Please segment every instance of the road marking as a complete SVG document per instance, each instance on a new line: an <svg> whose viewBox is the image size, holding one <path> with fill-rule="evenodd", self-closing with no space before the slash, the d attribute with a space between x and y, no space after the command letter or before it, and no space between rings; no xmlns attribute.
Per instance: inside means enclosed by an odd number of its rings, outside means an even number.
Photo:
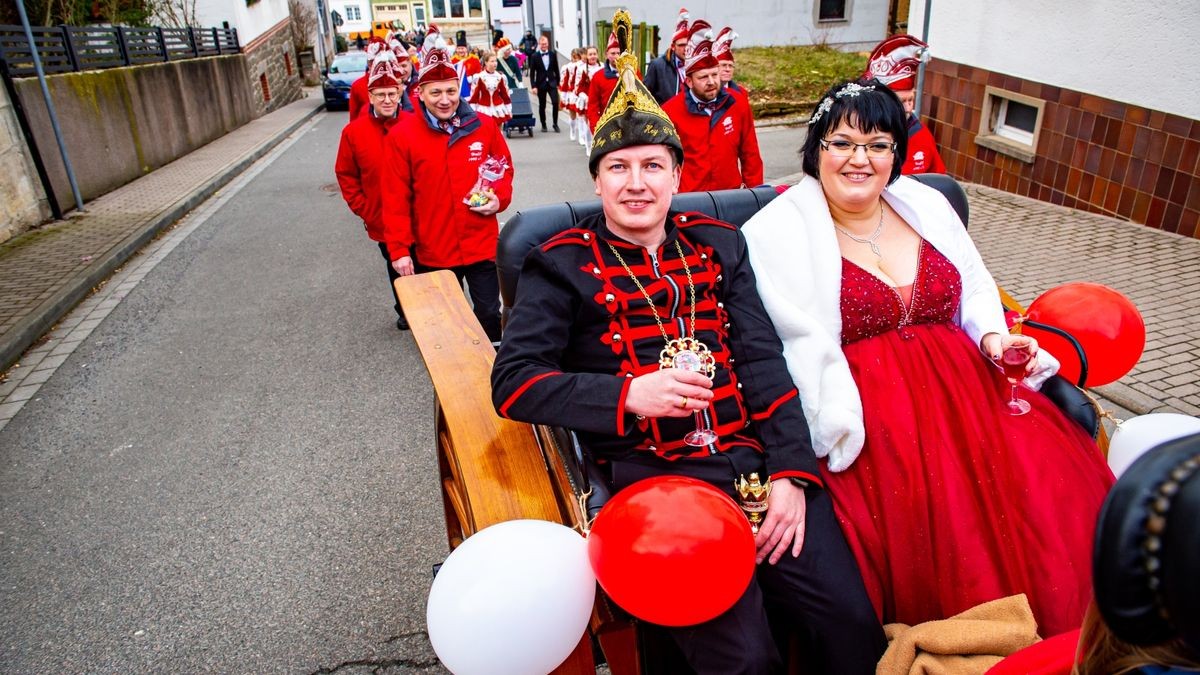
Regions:
<svg viewBox="0 0 1200 675"><path fill-rule="evenodd" d="M23 355L8 372L8 379L0 385L0 431L4 428L29 401L33 401L41 388L74 351L131 291L178 245L305 134L312 130L321 119L319 115L311 118L245 171L179 220L162 236L143 247L96 290L70 312L46 335Z"/></svg>

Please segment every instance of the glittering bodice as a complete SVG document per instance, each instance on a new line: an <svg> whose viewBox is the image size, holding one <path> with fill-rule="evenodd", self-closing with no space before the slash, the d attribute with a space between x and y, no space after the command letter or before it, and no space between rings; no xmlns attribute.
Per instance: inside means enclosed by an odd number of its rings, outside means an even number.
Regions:
<svg viewBox="0 0 1200 675"><path fill-rule="evenodd" d="M898 329L903 337L908 337L907 327L912 325L945 323L952 320L959 304L962 290L961 278L956 268L932 245L922 240L918 255L917 273L913 283L911 301L906 305L899 291L878 277L848 260L843 259L840 305L842 320L842 345Z"/></svg>

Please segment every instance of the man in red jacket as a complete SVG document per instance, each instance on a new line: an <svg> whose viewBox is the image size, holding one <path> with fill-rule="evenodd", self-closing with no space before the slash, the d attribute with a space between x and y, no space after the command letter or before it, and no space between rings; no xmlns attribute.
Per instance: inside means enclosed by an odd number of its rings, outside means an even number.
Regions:
<svg viewBox="0 0 1200 675"><path fill-rule="evenodd" d="M618 75L616 69L616 60L621 52L615 33L611 33L606 48L606 62L603 69L591 76L588 94L589 105L587 111L587 117L590 130L594 133L596 125L602 112L605 108L617 84Z"/></svg>
<svg viewBox="0 0 1200 675"><path fill-rule="evenodd" d="M892 36L880 43L872 52L864 76L875 78L893 90L900 98L908 115L908 155L901 169L901 174L934 173L946 173L946 168L936 146L934 138L928 128L921 124L915 109L915 91L917 74L921 61L928 56L928 45L919 39L906 34Z"/></svg>
<svg viewBox="0 0 1200 675"><path fill-rule="evenodd" d="M685 89L664 104L663 108L677 128L684 148L685 158L679 192L689 192L754 187L763 184L763 166L751 112L747 99L732 94L721 86L718 63L712 52L712 28L706 21L698 20L692 24L685 64Z"/></svg>
<svg viewBox="0 0 1200 675"><path fill-rule="evenodd" d="M418 75L420 105L414 114L403 116L385 142L382 177L384 235L394 270L402 276L439 269L451 269L460 280L466 279L476 316L492 342L500 340L499 288L495 260L499 226L496 214L509 206L512 196L512 158L499 127L491 119L478 115L460 96L458 76L444 48L427 49ZM492 159L509 167L477 198L483 201L477 206L468 206L467 199L474 196L482 162Z"/></svg>
<svg viewBox="0 0 1200 675"><path fill-rule="evenodd" d="M410 67L406 69L403 65L408 59L407 54L397 55L393 50L384 47L372 55L373 60L367 74L362 78L368 91L369 105L363 105L363 114L343 128L335 167L335 171L344 199L352 211L362 219L369 237L377 242L387 265L388 278L395 300L394 308L397 314L397 327L403 330L408 328L393 282L399 276L392 267L384 233L380 179L384 142L402 114L413 112L413 107L404 87ZM369 49L378 48L373 42Z"/></svg>

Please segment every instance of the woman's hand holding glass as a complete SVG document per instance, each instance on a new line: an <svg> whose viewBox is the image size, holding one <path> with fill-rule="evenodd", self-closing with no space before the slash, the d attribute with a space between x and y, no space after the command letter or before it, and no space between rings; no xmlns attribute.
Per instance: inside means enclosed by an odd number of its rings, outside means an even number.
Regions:
<svg viewBox="0 0 1200 675"><path fill-rule="evenodd" d="M1005 404L1011 415L1022 415L1030 411L1030 404L1017 396L1017 388L1022 380L1034 371L1037 365L1036 355L1038 350L1037 341L1031 337L1020 335L1002 335L998 333L990 333L981 338L981 348L1004 373L1010 385L1010 398Z"/></svg>

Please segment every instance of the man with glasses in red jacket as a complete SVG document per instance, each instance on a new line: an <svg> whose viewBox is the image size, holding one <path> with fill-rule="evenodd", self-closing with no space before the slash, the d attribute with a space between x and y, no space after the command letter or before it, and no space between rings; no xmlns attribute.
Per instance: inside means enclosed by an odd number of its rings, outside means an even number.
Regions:
<svg viewBox="0 0 1200 675"><path fill-rule="evenodd" d="M362 106L363 113L343 128L334 170L344 199L352 211L362 219L369 237L377 242L386 262L389 281L395 301L394 308L397 314L397 327L403 330L408 328L393 282L399 276L392 266L384 234L382 196L380 177L385 141L401 116L413 112L413 104L406 92L406 84L411 67L406 67L408 56L402 47L390 48L382 41L373 41L369 47L372 61L367 73L361 80L365 82L369 104Z"/></svg>

